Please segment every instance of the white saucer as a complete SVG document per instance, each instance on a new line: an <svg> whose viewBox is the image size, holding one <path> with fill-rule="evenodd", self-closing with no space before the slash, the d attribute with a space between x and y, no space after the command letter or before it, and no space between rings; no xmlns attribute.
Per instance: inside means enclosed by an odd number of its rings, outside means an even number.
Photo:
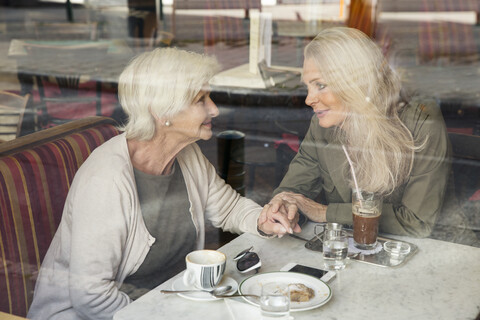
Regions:
<svg viewBox="0 0 480 320"><path fill-rule="evenodd" d="M206 292L190 292L188 293L178 293L178 295L182 297L190 300L201 301L215 301L223 298L215 298L210 294ZM224 276L222 280L218 286L229 285L233 288L225 294L230 295L235 293L238 288L238 283L232 277ZM173 290L195 290L196 288L192 286L186 286L183 282L183 277L179 277L173 282L172 287Z"/></svg>

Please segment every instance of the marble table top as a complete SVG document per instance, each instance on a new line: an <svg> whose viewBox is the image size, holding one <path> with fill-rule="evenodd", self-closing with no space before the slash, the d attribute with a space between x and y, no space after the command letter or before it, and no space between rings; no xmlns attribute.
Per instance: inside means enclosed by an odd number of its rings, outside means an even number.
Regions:
<svg viewBox="0 0 480 320"><path fill-rule="evenodd" d="M406 264L395 268L385 268L350 260L345 269L337 273L337 277L330 283L333 293L332 299L326 304L316 309L292 313L293 319L362 319L475 319L480 309L480 249L431 239L420 239L396 237L417 245L419 250ZM115 314L114 320L133 319L201 319L218 320L233 319L228 303L224 300L204 302L190 301L176 295L162 295L160 289L171 289L173 281L182 274L179 274L148 293ZM240 282L253 274L239 274L232 259L238 252L253 245L262 261L260 272L278 271L281 267L290 262L295 262L307 265L321 267L323 260L321 253L306 249L304 241L287 236L273 239L265 239L249 234L243 234L218 250L227 255L226 275ZM308 224L299 236L309 239L313 234L313 226ZM240 314L235 319L243 319Z"/></svg>

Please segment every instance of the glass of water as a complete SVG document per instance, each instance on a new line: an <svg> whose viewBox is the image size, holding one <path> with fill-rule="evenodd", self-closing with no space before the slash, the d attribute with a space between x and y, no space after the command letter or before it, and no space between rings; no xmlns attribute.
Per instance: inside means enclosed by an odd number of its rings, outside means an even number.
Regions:
<svg viewBox="0 0 480 320"><path fill-rule="evenodd" d="M290 296L289 285L286 283L280 283L271 282L262 285L260 301L262 320L273 319L289 319L290 305Z"/></svg>
<svg viewBox="0 0 480 320"><path fill-rule="evenodd" d="M345 268L348 251L348 234L343 230L325 230L323 237L323 256L325 267L330 270L340 270Z"/></svg>

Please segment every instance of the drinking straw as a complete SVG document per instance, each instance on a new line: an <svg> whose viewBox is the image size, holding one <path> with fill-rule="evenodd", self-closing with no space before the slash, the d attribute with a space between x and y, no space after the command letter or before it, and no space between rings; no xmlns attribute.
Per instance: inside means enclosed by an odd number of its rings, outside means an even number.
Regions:
<svg viewBox="0 0 480 320"><path fill-rule="evenodd" d="M354 181L356 193L360 203L360 207L364 208L362 202L363 198L359 189L357 180L353 164L346 149L345 145L342 145L342 147L349 163L352 174Z"/></svg>

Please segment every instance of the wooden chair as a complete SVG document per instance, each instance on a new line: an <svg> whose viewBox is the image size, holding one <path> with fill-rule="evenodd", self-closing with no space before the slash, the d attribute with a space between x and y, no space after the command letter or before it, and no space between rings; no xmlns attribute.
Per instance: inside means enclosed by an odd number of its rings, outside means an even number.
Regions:
<svg viewBox="0 0 480 320"><path fill-rule="evenodd" d="M22 96L12 93L4 91L0 91L0 141L7 141L12 140L20 136L21 129L24 115L30 96L29 94Z"/></svg>
<svg viewBox="0 0 480 320"><path fill-rule="evenodd" d="M96 147L118 134L115 121L105 117L92 117L75 121L31 134L0 144L0 297L0 311L21 316L26 316L33 297L37 273L61 219L64 203L70 186L77 170Z"/></svg>
<svg viewBox="0 0 480 320"><path fill-rule="evenodd" d="M57 62L56 70L52 70L53 75L38 74L34 76L40 100L35 106L38 113L40 127L44 128L91 116L110 116L112 113L102 113L102 85L100 81L82 81L82 68L72 68L72 64L85 65L85 69L89 68L89 60L94 59L100 59L107 54L109 44L102 42L83 43L68 45L56 42L49 44L42 44L30 43L25 46L28 56L32 60L47 64L54 56Z"/></svg>

